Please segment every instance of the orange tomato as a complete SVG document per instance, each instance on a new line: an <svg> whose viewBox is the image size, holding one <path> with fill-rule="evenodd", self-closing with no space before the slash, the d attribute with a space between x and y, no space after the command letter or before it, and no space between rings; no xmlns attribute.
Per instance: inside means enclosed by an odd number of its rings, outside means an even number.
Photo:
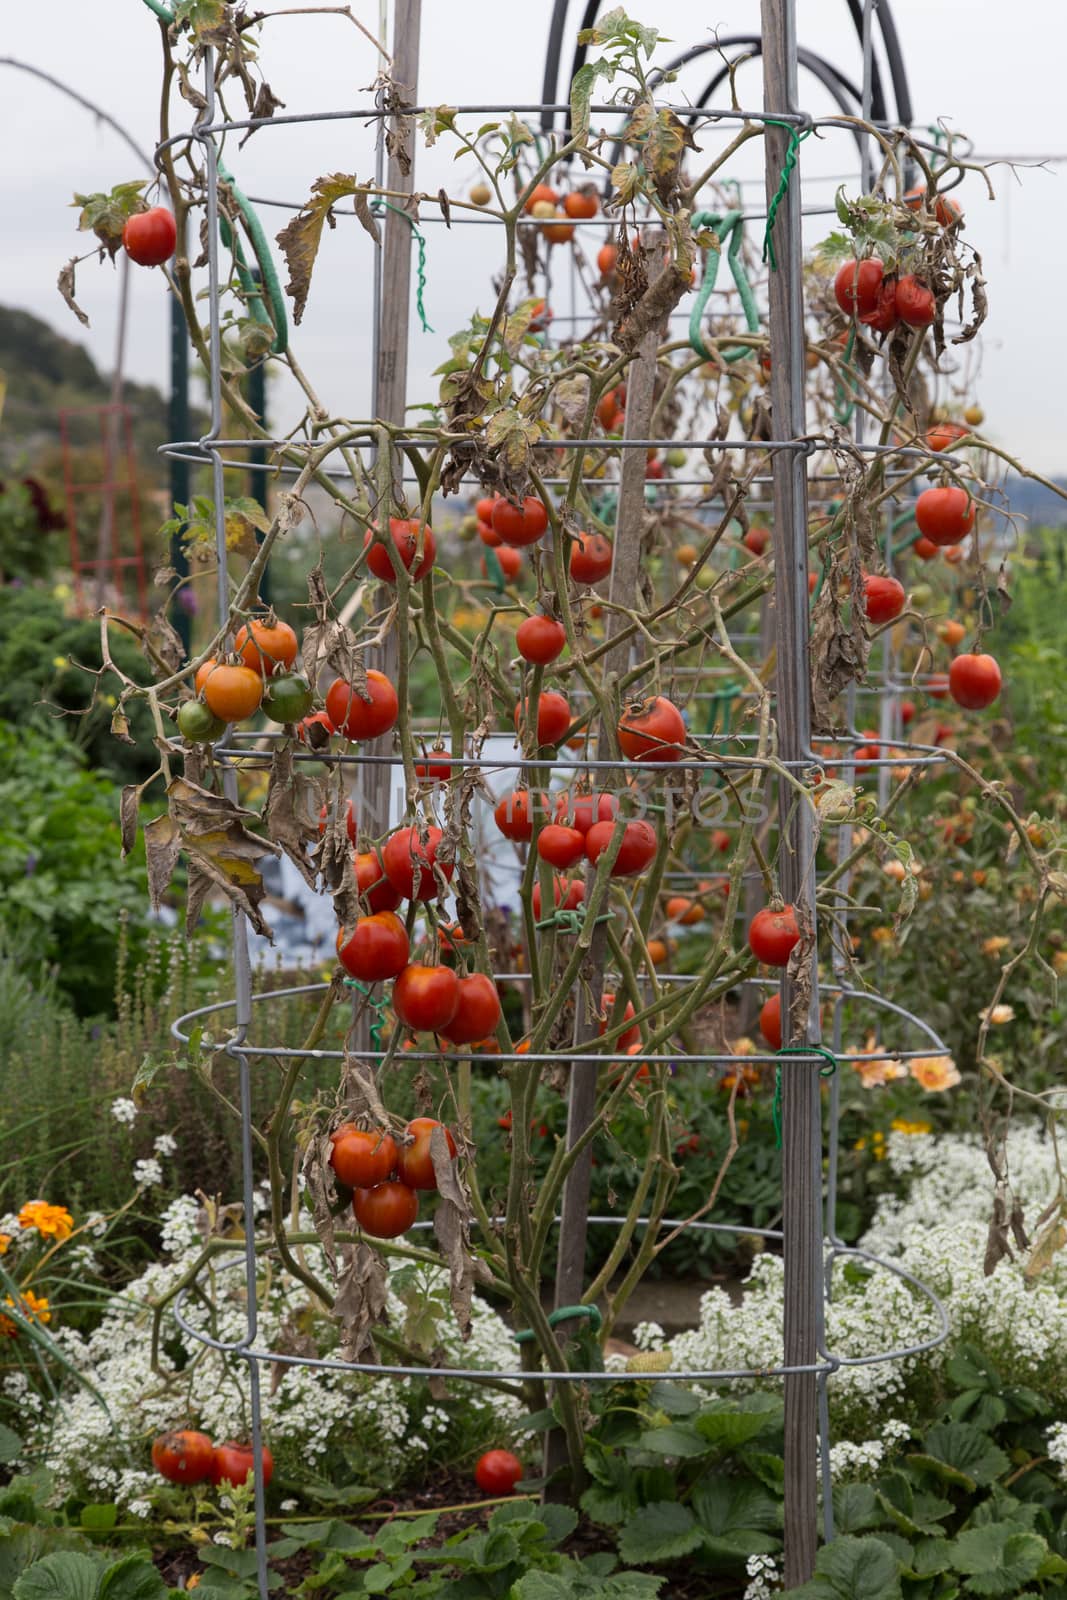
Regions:
<svg viewBox="0 0 1067 1600"><path fill-rule="evenodd" d="M206 671L202 684L198 683L205 702L214 715L227 723L240 722L252 716L260 706L263 695L263 680L259 673L244 665L205 663Z"/></svg>
<svg viewBox="0 0 1067 1600"><path fill-rule="evenodd" d="M276 620L273 624L253 618L237 632L234 648L246 666L263 676L269 676L280 669L283 671L292 665L297 655L298 643L296 633L288 623Z"/></svg>

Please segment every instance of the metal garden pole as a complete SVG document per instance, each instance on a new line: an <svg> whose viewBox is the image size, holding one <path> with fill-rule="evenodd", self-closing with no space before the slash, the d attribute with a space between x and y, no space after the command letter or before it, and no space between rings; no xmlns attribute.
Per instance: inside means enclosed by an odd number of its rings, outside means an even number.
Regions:
<svg viewBox="0 0 1067 1600"><path fill-rule="evenodd" d="M189 335L181 302L176 295L170 298L170 368L169 433L172 440L187 440L189 427L188 381L189 377ZM191 477L189 462L175 453L169 456L169 489L171 508L178 504L189 505ZM170 545L170 564L180 580L188 578L190 566L180 529L172 535ZM173 623L185 649L189 650L191 638L191 618L186 606L179 601L171 607Z"/></svg>
<svg viewBox="0 0 1067 1600"><path fill-rule="evenodd" d="M776 694L779 753L783 762L804 764L810 751L810 716L806 450L795 442L805 432L805 357L800 186L796 176L777 203L772 230L777 265L769 272L769 313L773 431L785 447L772 452L777 644ZM819 1057L782 1062L782 1104L785 1416L785 1578L787 1588L804 1583L813 1572L816 1542L816 1374L816 1364L821 1305L821 1207ZM795 0L761 0L764 100L766 116L797 120L797 56ZM815 883L812 817L787 785L779 784L780 878L784 899L797 907L799 919L813 928ZM794 985L786 976L782 986L783 1042L803 1046L819 1036L815 949L808 958L812 995L807 1023L790 1021ZM765 130L767 199L770 212L790 157L795 128L768 123Z"/></svg>

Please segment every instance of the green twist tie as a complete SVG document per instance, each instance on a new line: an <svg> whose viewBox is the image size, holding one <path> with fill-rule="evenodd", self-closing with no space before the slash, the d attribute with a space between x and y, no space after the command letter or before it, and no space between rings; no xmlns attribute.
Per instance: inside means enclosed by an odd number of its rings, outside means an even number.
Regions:
<svg viewBox="0 0 1067 1600"><path fill-rule="evenodd" d="M423 297L427 281L425 269L425 238L408 212L388 201L380 198L370 202L371 212L379 212L383 209L390 211L407 222L417 243L418 251L416 273L417 277L416 306L423 333L434 333L426 318Z"/></svg>
<svg viewBox="0 0 1067 1600"><path fill-rule="evenodd" d="M585 919L586 907L584 902L573 910L563 908L559 909L551 916L535 923L535 929L540 930L555 927L561 928L564 932L577 933L582 929ZM612 920L610 913L601 913L595 920L595 924L608 922Z"/></svg>
<svg viewBox="0 0 1067 1600"><path fill-rule="evenodd" d="M840 385L836 387L835 398L835 416L838 422L846 424L850 421L855 410L855 393L857 384L854 376L851 382L852 398L849 398L849 390ZM854 320L851 325L843 357L843 363L847 368L852 360L856 338L856 325Z"/></svg>
<svg viewBox="0 0 1067 1600"><path fill-rule="evenodd" d="M774 118L766 117L763 123L788 129L789 141L778 188L769 205L764 236L762 259L765 263L769 260L772 271L777 269L777 262L772 239L772 232L778 210L788 191L790 179L795 168L801 142L814 130L810 128L799 134L793 125Z"/></svg>
<svg viewBox="0 0 1067 1600"><path fill-rule="evenodd" d="M714 359L702 338L701 327L706 306L715 285L721 260L721 243L729 237L728 263L742 303L748 330L754 334L760 330L759 310L740 255L743 232L743 214L739 208L722 215L700 210L689 221L694 232L705 227L711 228L720 239L720 249L709 248L703 277L690 317L688 335L692 349L706 360ZM752 347L740 346L721 357L725 363L734 363L752 354Z"/></svg>
<svg viewBox="0 0 1067 1600"><path fill-rule="evenodd" d="M786 1047L774 1053L779 1056L812 1055L822 1056L829 1065L819 1068L820 1077L831 1077L837 1071L837 1061L831 1051L824 1046L812 1044ZM772 1110L772 1119L775 1132L775 1143L777 1150L782 1148L782 1069L779 1065L776 1070L775 1092Z"/></svg>
<svg viewBox="0 0 1067 1600"><path fill-rule="evenodd" d="M721 711L722 715L722 737L729 735L734 700L741 694L741 686L734 681L730 681L712 694L709 701L709 712L705 732L710 735L714 730Z"/></svg>
<svg viewBox="0 0 1067 1600"><path fill-rule="evenodd" d="M498 593L504 593L506 589L506 579L495 548L487 547L485 551L486 570Z"/></svg>
<svg viewBox="0 0 1067 1600"><path fill-rule="evenodd" d="M389 1008L389 1003L384 996L375 999L371 996L369 987L358 980L346 977L343 981L344 986L356 990L367 999L369 1006L375 1014L369 1030L371 1046L374 1051L381 1052L382 1048L381 1038L384 1025L384 1014Z"/></svg>
<svg viewBox="0 0 1067 1600"><path fill-rule="evenodd" d="M603 1325L602 1315L596 1305L573 1305L560 1308L549 1314L547 1319L549 1326L554 1328L562 1322L582 1317L588 1317L592 1333L597 1334ZM536 1338L533 1329L524 1329L512 1335L516 1343L530 1343Z"/></svg>

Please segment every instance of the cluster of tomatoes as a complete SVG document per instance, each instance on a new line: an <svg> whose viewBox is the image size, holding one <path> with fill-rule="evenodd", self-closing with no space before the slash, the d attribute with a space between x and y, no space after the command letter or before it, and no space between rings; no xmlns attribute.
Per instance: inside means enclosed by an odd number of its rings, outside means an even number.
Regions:
<svg viewBox="0 0 1067 1600"><path fill-rule="evenodd" d="M456 1143L449 1129L434 1119L422 1116L409 1122L399 1143L388 1131L378 1128L363 1128L351 1123L342 1124L332 1133L330 1162L339 1184L351 1191L355 1219L364 1233L376 1238L393 1239L407 1232L417 1219L419 1192L436 1192L439 1186L432 1158L431 1142L434 1129L441 1128L450 1160L456 1157Z"/></svg>
<svg viewBox="0 0 1067 1600"><path fill-rule="evenodd" d="M216 1446L207 1434L192 1429L175 1429L157 1437L151 1446L151 1458L154 1469L167 1481L185 1486L208 1482L215 1484L244 1485L254 1471L254 1457L252 1445L247 1442L228 1441ZM269 1449L265 1444L262 1449L262 1466L264 1485L270 1484L275 1463Z"/></svg>

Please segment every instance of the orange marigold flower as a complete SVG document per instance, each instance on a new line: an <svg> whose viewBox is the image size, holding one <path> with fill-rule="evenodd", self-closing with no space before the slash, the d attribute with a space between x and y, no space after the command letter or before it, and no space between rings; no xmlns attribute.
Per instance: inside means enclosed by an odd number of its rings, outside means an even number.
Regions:
<svg viewBox="0 0 1067 1600"><path fill-rule="evenodd" d="M910 1073L925 1091L932 1092L943 1091L956 1086L961 1082L961 1076L953 1060L946 1055L914 1058L909 1064Z"/></svg>
<svg viewBox="0 0 1067 1600"><path fill-rule="evenodd" d="M29 1289L19 1295L18 1310L23 1317L45 1324L51 1321L51 1314L48 1298L38 1297ZM12 1319L0 1313L0 1337L15 1337L19 1331L18 1326ZM4 1303L14 1309L17 1303L11 1296L7 1296Z"/></svg>
<svg viewBox="0 0 1067 1600"><path fill-rule="evenodd" d="M931 1123L921 1120L910 1120L898 1117L892 1120L890 1126L892 1131L913 1136L926 1135L932 1133L933 1129Z"/></svg>
<svg viewBox="0 0 1067 1600"><path fill-rule="evenodd" d="M24 1229L35 1228L44 1236L63 1241L70 1237L73 1230L73 1219L66 1207L50 1205L43 1201L30 1201L23 1205L18 1216L19 1226Z"/></svg>
<svg viewBox="0 0 1067 1600"><path fill-rule="evenodd" d="M6 1254L11 1242L12 1236L8 1234L0 1232L0 1255Z"/></svg>

